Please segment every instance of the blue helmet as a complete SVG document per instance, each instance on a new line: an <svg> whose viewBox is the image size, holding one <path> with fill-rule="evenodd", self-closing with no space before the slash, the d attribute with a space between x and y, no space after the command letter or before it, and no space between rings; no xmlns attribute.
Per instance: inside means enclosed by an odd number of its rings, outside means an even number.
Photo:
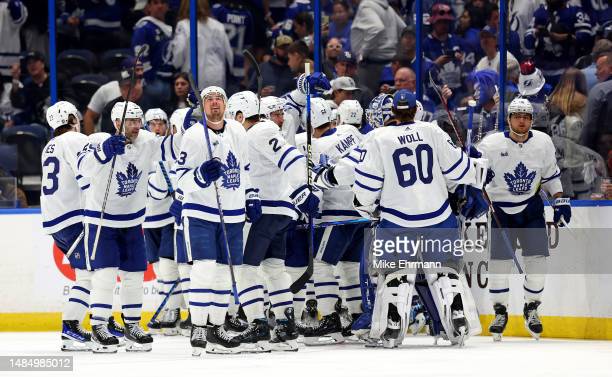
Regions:
<svg viewBox="0 0 612 377"><path fill-rule="evenodd" d="M393 99L392 95L386 94L380 94L373 98L368 107L366 111L366 118L368 122L372 127L376 128L383 127L387 121L393 117L392 111Z"/></svg>

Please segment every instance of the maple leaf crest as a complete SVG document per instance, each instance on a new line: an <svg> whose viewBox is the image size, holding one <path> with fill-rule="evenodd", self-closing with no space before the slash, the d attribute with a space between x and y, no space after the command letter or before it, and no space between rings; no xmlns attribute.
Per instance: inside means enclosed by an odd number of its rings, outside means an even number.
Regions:
<svg viewBox="0 0 612 377"><path fill-rule="evenodd" d="M116 177L118 184L118 188L116 194L122 197L126 197L129 196L135 192L138 182L142 174L142 170L140 173L134 164L130 162L127 167L125 175L123 172L117 172Z"/></svg>
<svg viewBox="0 0 612 377"><path fill-rule="evenodd" d="M237 160L234 154L229 150L226 162L223 166L222 187L235 190L240 187L240 165Z"/></svg>
<svg viewBox="0 0 612 377"><path fill-rule="evenodd" d="M531 191L531 188L536 175L535 171L530 172L525 165L521 162L515 167L515 168L513 173L504 173L504 179L508 186L509 191L514 195L520 195L528 193Z"/></svg>

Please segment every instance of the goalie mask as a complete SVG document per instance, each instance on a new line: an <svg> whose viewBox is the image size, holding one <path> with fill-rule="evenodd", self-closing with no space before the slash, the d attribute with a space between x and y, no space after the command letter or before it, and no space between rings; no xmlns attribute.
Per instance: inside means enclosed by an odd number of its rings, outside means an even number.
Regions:
<svg viewBox="0 0 612 377"><path fill-rule="evenodd" d="M370 103L366 112L366 118L368 122L372 127L376 128L383 127L393 116L392 110L392 105L393 99L391 95L385 94L378 94Z"/></svg>

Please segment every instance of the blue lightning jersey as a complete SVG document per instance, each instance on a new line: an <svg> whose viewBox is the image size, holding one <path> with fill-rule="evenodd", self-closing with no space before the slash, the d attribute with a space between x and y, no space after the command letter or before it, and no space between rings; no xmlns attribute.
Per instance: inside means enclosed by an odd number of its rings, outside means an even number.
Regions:
<svg viewBox="0 0 612 377"><path fill-rule="evenodd" d="M243 8L239 9L227 7L221 4L215 4L212 9L213 14L216 19L223 24L234 54L233 64L231 70L233 75L240 78L244 77L244 61L243 50L250 48L253 42L253 17L249 11Z"/></svg>
<svg viewBox="0 0 612 377"><path fill-rule="evenodd" d="M141 58L144 69L144 78L147 80L152 80L158 77L166 79L170 79L173 74L173 68L168 62L168 58L167 54L171 51L167 51L169 42L172 35L172 27L152 17L147 16L140 19L134 27L131 45L135 56L140 49L144 48Z"/></svg>

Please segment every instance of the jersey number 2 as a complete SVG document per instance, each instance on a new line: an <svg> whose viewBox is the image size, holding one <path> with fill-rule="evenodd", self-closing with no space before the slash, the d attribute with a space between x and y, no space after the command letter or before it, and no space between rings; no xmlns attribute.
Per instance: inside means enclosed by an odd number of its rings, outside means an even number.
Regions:
<svg viewBox="0 0 612 377"><path fill-rule="evenodd" d="M413 150L407 147L403 147L396 150L393 154L393 161L398 179L398 184L402 187L409 187L416 183L417 176L422 183L427 184L431 183L433 178L432 170L433 162L433 152L431 148L428 144L420 144ZM415 156L416 160L416 166L409 162L402 162L402 159L411 159L410 156Z"/></svg>
<svg viewBox="0 0 612 377"><path fill-rule="evenodd" d="M51 183L50 187L47 187L47 185L43 186L42 190L44 195L52 195L57 191L59 182L58 175L60 168L60 164L58 158L53 156L49 156L43 163L43 167L48 167L46 166L52 165L52 170L48 173L46 177Z"/></svg>

